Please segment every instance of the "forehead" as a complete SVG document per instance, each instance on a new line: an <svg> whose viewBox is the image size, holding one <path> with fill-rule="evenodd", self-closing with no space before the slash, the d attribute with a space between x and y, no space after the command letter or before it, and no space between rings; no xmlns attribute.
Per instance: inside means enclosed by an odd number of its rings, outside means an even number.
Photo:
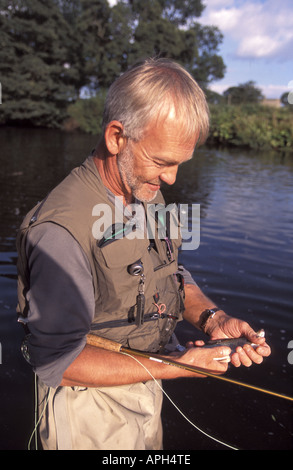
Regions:
<svg viewBox="0 0 293 470"><path fill-rule="evenodd" d="M171 115L166 119L156 120L150 123L146 129L143 137L138 143L139 146L143 148L149 156L167 160L168 161L172 161L180 163L192 157L197 140L197 135L192 138L186 137L183 126L176 120L175 116Z"/></svg>

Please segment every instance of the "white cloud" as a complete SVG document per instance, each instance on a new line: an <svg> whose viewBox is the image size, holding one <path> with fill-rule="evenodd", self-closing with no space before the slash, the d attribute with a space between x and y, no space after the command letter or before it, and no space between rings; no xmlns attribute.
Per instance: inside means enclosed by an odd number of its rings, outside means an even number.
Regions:
<svg viewBox="0 0 293 470"><path fill-rule="evenodd" d="M282 0L280 3L275 0L244 0L240 2L236 0L206 0L206 8L202 16L199 20L201 23L218 26L223 33L225 37L233 39L237 44L235 51L235 56L239 58L274 58L280 60L288 60L293 57L293 7L292 0Z"/></svg>
<svg viewBox="0 0 293 470"><path fill-rule="evenodd" d="M235 8L231 8L223 7L219 9L214 9L209 6L209 7L204 14L200 20L200 22L204 22L206 24L215 25L219 27L222 32L233 32L238 24L241 16L241 12Z"/></svg>
<svg viewBox="0 0 293 470"><path fill-rule="evenodd" d="M249 58L253 57L256 58L269 57L277 53L280 47L280 42L275 38L271 38L270 36L263 34L256 34L253 36L245 39L241 41L237 50L237 55L243 58L247 57Z"/></svg>

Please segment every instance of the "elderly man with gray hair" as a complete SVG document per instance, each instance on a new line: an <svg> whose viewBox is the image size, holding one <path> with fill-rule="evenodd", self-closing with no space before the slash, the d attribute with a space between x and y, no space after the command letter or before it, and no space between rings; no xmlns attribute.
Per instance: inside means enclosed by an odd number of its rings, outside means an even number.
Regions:
<svg viewBox="0 0 293 470"><path fill-rule="evenodd" d="M142 222L140 229L141 236L130 236L126 229L135 216L131 211L132 203L141 206L146 218L148 203L163 207L164 200L160 190L162 183L172 185L176 179L178 167L193 157L195 148L205 142L209 127L209 113L204 94L191 75L179 65L167 59L149 59L132 68L117 79L109 89L103 119L103 135L92 155L79 167L75 169L26 216L17 236L19 281L19 318L26 327L25 352L38 379L40 423L39 431L43 449L106 450L162 450L162 432L161 415L162 393L157 380L201 376L192 372L142 358L137 362L131 357L87 344L87 336L91 333L133 349L163 354L178 322L183 318L212 338L244 337L260 345L255 349L247 345L231 355L230 361L234 366L258 364L270 353L270 348L246 322L230 317L205 296L186 270L177 264L181 239L168 236L160 237L157 232L150 236ZM172 360L224 374L228 363L213 359L227 356L232 352L224 345L209 350L193 338L186 351L172 354ZM93 225L95 220L93 208L100 204L109 208L111 216L100 237L94 236ZM121 212L121 223L117 225L114 214L117 210Z"/></svg>

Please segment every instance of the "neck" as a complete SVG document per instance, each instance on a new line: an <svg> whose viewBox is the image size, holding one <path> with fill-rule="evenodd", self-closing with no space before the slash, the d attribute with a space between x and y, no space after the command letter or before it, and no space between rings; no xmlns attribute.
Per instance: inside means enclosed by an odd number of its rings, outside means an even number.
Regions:
<svg viewBox="0 0 293 470"><path fill-rule="evenodd" d="M96 166L98 170L103 183L114 195L122 197L124 205L130 204L134 200L131 192L127 190L121 179L120 173L118 168L117 159L117 155L110 155L104 143L105 142L101 142L96 149L94 155L94 161Z"/></svg>

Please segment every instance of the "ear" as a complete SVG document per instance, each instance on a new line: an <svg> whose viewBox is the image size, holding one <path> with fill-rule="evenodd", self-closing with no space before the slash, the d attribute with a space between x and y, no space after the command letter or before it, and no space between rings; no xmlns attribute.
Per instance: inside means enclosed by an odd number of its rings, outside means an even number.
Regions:
<svg viewBox="0 0 293 470"><path fill-rule="evenodd" d="M121 122L117 121L112 121L107 125L104 136L106 146L110 154L115 155L116 155L121 151L125 144L126 140L126 139L123 135L123 125Z"/></svg>

